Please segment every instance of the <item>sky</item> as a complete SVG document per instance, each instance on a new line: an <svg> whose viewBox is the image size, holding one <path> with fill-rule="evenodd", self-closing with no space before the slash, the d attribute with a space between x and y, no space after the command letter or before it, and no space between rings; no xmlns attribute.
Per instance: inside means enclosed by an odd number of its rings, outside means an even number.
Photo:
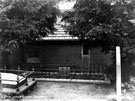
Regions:
<svg viewBox="0 0 135 101"><path fill-rule="evenodd" d="M68 1L61 1L58 5L59 9L62 11L71 10L73 7L76 1L75 0L71 1L70 2Z"/></svg>

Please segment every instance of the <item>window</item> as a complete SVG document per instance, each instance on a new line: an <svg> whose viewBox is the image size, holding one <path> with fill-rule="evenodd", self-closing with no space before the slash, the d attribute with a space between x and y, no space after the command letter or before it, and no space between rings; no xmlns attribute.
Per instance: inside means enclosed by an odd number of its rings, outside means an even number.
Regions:
<svg viewBox="0 0 135 101"><path fill-rule="evenodd" d="M34 50L32 51L28 51L27 57L30 58L39 58L40 56L39 51L38 50Z"/></svg>
<svg viewBox="0 0 135 101"><path fill-rule="evenodd" d="M84 44L83 47L83 55L89 55L89 49L88 45Z"/></svg>
<svg viewBox="0 0 135 101"><path fill-rule="evenodd" d="M27 63L40 63L41 62L40 57L39 51L37 50L30 50L32 51L29 50L27 54Z"/></svg>

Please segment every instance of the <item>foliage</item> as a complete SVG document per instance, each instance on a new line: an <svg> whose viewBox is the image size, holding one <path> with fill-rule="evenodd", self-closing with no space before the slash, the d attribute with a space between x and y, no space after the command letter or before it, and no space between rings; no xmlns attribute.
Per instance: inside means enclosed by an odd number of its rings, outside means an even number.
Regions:
<svg viewBox="0 0 135 101"><path fill-rule="evenodd" d="M114 4L113 4L110 2L105 2L101 0L78 0L74 7L75 8L71 11L64 12L63 16L63 20L67 22L69 25L64 27L66 28L66 29L69 33L70 34L74 36L78 36L81 39L97 40L101 40L107 42L111 45L109 46L118 45L122 46L124 45L127 38L129 37L134 38L135 36L133 33L135 32L134 26L133 23L129 22L129 20L133 19L135 17L134 12L134 3L130 3L124 2L125 3L118 2Z"/></svg>
<svg viewBox="0 0 135 101"><path fill-rule="evenodd" d="M23 44L28 41L38 40L40 38L47 35L48 34L53 33L53 32L55 29L54 25L56 21L56 19L59 13L58 9L55 7L54 2L45 2L48 0L5 0L4 2L0 1L2 2L1 6L0 19L0 45L1 51L13 51L11 50L18 46L18 43L23 43Z"/></svg>
<svg viewBox="0 0 135 101"><path fill-rule="evenodd" d="M122 60L122 72L123 74L127 73L129 77L129 72L127 72L131 66L133 62L130 62L134 59L131 57L135 55L129 53L128 49L130 46L129 44L130 40L135 38L135 25L134 21L135 17L135 11L134 13L135 7L135 1L133 0L109 0L111 1L103 0L77 0L76 4L74 5L74 9L70 11L67 11L63 13L63 22L64 20L67 24L68 22L67 26L64 26L68 33L73 36L77 36L79 38L83 40L87 40L97 42L102 47L104 52L113 51L112 57L113 63L113 68L115 68L116 61L115 54L115 46L121 46ZM100 41L104 43L105 44L101 44Z"/></svg>

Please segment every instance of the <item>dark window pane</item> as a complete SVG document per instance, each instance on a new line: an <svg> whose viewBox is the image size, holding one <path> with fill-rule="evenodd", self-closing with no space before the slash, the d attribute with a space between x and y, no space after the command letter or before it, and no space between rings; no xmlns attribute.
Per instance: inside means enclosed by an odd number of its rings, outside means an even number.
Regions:
<svg viewBox="0 0 135 101"><path fill-rule="evenodd" d="M83 55L89 55L89 50L88 45L83 45Z"/></svg>
<svg viewBox="0 0 135 101"><path fill-rule="evenodd" d="M39 58L40 56L39 51L33 50L35 51L29 51L27 54L28 58L33 58L34 57Z"/></svg>
<svg viewBox="0 0 135 101"><path fill-rule="evenodd" d="M88 49L84 49L83 51L83 55L89 55L89 50Z"/></svg>

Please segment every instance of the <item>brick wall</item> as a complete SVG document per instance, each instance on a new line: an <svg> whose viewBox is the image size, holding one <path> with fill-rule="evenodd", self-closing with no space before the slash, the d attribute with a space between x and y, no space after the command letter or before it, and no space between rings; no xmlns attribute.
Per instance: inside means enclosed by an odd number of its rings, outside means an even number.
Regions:
<svg viewBox="0 0 135 101"><path fill-rule="evenodd" d="M43 68L47 68L47 65L50 68L48 65L52 65L52 67L56 65L58 66L56 67L63 66L73 66L73 68L83 68L86 66L83 66L84 64L82 52L82 45L77 44L71 45L65 44L67 45L37 45L37 46L40 51L41 64L45 67ZM107 63L105 64L110 65L112 61L111 60L111 55L109 54L105 54L101 52L101 48L99 47L95 48L90 49L90 64L93 63ZM27 52L28 48L31 50L33 50L30 44L25 50L25 51L22 49L17 49L13 54L9 56L9 61L11 66L14 66L20 64L27 64L27 60L26 62L27 56Z"/></svg>
<svg viewBox="0 0 135 101"><path fill-rule="evenodd" d="M22 48L18 48L14 50L15 51L11 53L7 56L9 57L7 59L3 54L3 59L1 55L0 57L0 62L1 60L0 64L1 68L3 68L7 62L9 65L8 69L9 68L14 68L12 69L17 68L18 65L21 65L25 63L24 58L24 49Z"/></svg>
<svg viewBox="0 0 135 101"><path fill-rule="evenodd" d="M43 61L42 61L44 65L52 64L56 65L55 64L63 65L63 66L68 64L69 65L76 65L76 68L80 67L82 65L82 61L81 50L82 50L81 45L45 45L43 48Z"/></svg>
<svg viewBox="0 0 135 101"><path fill-rule="evenodd" d="M110 65L112 62L111 58L111 54L106 54L101 51L103 49L100 47L96 47L98 48L93 48L90 50L91 58L91 63L104 63L108 65Z"/></svg>

